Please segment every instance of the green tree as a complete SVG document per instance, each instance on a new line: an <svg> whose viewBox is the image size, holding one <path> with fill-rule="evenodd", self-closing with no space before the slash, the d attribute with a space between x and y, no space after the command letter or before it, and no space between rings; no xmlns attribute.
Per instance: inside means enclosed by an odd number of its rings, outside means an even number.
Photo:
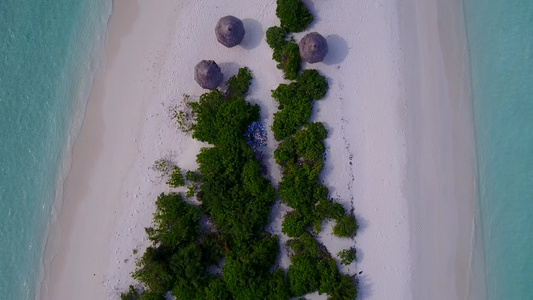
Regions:
<svg viewBox="0 0 533 300"><path fill-rule="evenodd" d="M266 40L268 45L273 49L281 49L287 42L286 37L287 39L287 34L286 30L282 28L277 26L273 26L273 27L268 28L266 32Z"/></svg>
<svg viewBox="0 0 533 300"><path fill-rule="evenodd" d="M341 276L338 270L335 260L331 258L327 258L319 262L317 267L319 271L320 275L320 284L318 288L319 294L328 293L326 294L331 294L337 286Z"/></svg>
<svg viewBox="0 0 533 300"><path fill-rule="evenodd" d="M131 285L130 284L128 292L125 292L121 294L120 299L123 300L140 300L141 295L139 294L135 288Z"/></svg>
<svg viewBox="0 0 533 300"><path fill-rule="evenodd" d="M133 278L144 284L151 293L162 295L171 289L175 279L169 268L168 264L169 250L163 247L154 248L149 246L137 264L137 268L133 275Z"/></svg>
<svg viewBox="0 0 533 300"><path fill-rule="evenodd" d="M356 250L355 248L352 248L348 249L344 249L337 254L338 257L341 258L341 264L346 265L348 265L352 263L356 258Z"/></svg>
<svg viewBox="0 0 533 300"><path fill-rule="evenodd" d="M198 207L190 205L183 201L179 194L167 194L161 193L156 201L156 211L154 214L154 222L155 228L148 228L147 232L150 240L156 243L160 243L171 248L175 248L182 244L193 242L199 237L201 231L198 223L200 219L201 213Z"/></svg>
<svg viewBox="0 0 533 300"><path fill-rule="evenodd" d="M178 166L174 166L172 173L170 174L170 178L167 182L168 185L172 187L176 188L180 186L184 186L185 184L184 178L180 168Z"/></svg>
<svg viewBox="0 0 533 300"><path fill-rule="evenodd" d="M320 276L319 271L316 265L316 260L310 256L298 255L291 259L292 263L289 267L287 277L290 293L292 297L302 296L308 293L315 291L319 286L319 280Z"/></svg>
<svg viewBox="0 0 533 300"><path fill-rule="evenodd" d="M307 226L309 225L301 214L297 211L294 211L286 215L282 223L282 232L290 237L295 237L299 236L304 233Z"/></svg>
<svg viewBox="0 0 533 300"><path fill-rule="evenodd" d="M226 94L227 98L244 98L248 91L251 83L252 77L251 72L248 68L244 67L240 68L237 75L231 77L227 82L228 89Z"/></svg>
<svg viewBox="0 0 533 300"><path fill-rule="evenodd" d="M232 299L231 295L227 289L225 283L220 278L216 277L210 281L208 286L205 289L205 300L230 300Z"/></svg>
<svg viewBox="0 0 533 300"><path fill-rule="evenodd" d="M281 27L285 28L291 32L300 32L306 30L309 25L313 20L313 16L308 10L301 0L277 0L277 5L276 14L279 19L281 23Z"/></svg>
<svg viewBox="0 0 533 300"><path fill-rule="evenodd" d="M269 295L268 300L284 300L289 299L289 292L286 280L284 271L279 269L278 269L271 274L269 282L268 289L270 291Z"/></svg>
<svg viewBox="0 0 533 300"><path fill-rule="evenodd" d="M328 90L328 84L326 78L320 75L318 71L314 69L308 69L303 71L300 75L297 80L298 92L306 95L316 100L320 100L325 96Z"/></svg>
<svg viewBox="0 0 533 300"><path fill-rule="evenodd" d="M330 300L351 300L356 299L358 294L358 290L357 285L353 277L349 275L342 275L338 284L334 290L329 295L327 299Z"/></svg>
<svg viewBox="0 0 533 300"><path fill-rule="evenodd" d="M201 181L201 175L198 173L194 171L188 170L185 175L186 180L190 181L191 182L197 183Z"/></svg>
<svg viewBox="0 0 533 300"><path fill-rule="evenodd" d="M358 227L357 221L353 215L346 215L341 218L341 219L337 221L336 225L333 228L333 234L340 237L352 237L356 235Z"/></svg>

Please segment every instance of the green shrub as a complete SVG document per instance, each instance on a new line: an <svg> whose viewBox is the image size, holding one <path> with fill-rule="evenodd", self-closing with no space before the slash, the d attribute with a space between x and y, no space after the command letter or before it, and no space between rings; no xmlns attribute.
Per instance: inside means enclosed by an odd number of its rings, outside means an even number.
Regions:
<svg viewBox="0 0 533 300"><path fill-rule="evenodd" d="M175 188L180 186L184 186L185 184L184 178L180 168L176 166L175 165L171 174L170 173L170 178L167 182L168 185Z"/></svg>
<svg viewBox="0 0 533 300"><path fill-rule="evenodd" d="M281 27L285 28L291 32L300 32L306 30L309 25L313 20L313 16L308 10L301 0L277 0L276 16L280 19Z"/></svg>
<svg viewBox="0 0 533 300"><path fill-rule="evenodd" d="M296 79L300 70L301 66L301 59L299 51L299 46L293 42L289 42L283 46L281 54L281 58L277 67L283 71L285 75L284 78L288 80L292 80Z"/></svg>
<svg viewBox="0 0 533 300"><path fill-rule="evenodd" d="M340 279L340 274L337 267L335 260L331 258L327 258L319 262L317 266L320 276L320 284L318 288L319 294L327 293L328 294L332 293L337 285Z"/></svg>
<svg viewBox="0 0 533 300"><path fill-rule="evenodd" d="M292 253L291 257L298 256L307 256L315 258L317 261L325 257L325 254L319 250L318 244L314 238L307 232L297 238L287 241L287 246L291 249Z"/></svg>
<svg viewBox="0 0 533 300"><path fill-rule="evenodd" d="M287 275L287 280L289 285L289 289L291 297L296 297L305 295L318 289L320 276L319 271L317 267L317 262L314 258L307 256L298 255L291 259L292 263L289 267Z"/></svg>
<svg viewBox="0 0 533 300"><path fill-rule="evenodd" d="M284 173L278 189L281 200L293 208L297 209L306 216L312 216L310 214L317 202L327 197L330 191L324 186L318 182L318 172L310 166L305 164L301 167L294 165L284 171Z"/></svg>
<svg viewBox="0 0 533 300"><path fill-rule="evenodd" d="M278 107L279 111L274 114L274 121L272 128L276 140L281 140L295 133L297 129L308 121L312 112L312 103L313 99L321 99L326 94L328 87L326 80L315 70L306 70L298 78L297 82L289 84L280 84L276 89L272 91L272 97L279 103ZM322 139L326 137L327 133L323 128L321 135Z"/></svg>
<svg viewBox="0 0 533 300"><path fill-rule="evenodd" d="M237 143L240 147L216 147L202 149L197 158L199 169L204 178L204 182L201 186L198 197L217 229L228 234L233 238L240 240L246 240L252 237L266 225L270 211L270 207L276 199L275 191L266 179L262 177L259 171L259 163L257 163L253 152L243 139Z"/></svg>
<svg viewBox="0 0 533 300"><path fill-rule="evenodd" d="M195 182L196 183L201 181L201 177L200 174L194 171L188 170L185 175L185 179L191 182Z"/></svg>
<svg viewBox="0 0 533 300"><path fill-rule="evenodd" d="M289 299L289 292L287 282L285 276L285 271L278 269L272 273L268 285L268 289L270 292L268 300L284 300Z"/></svg>
<svg viewBox="0 0 533 300"><path fill-rule="evenodd" d="M336 225L333 228L333 234L340 237L352 237L356 235L358 227L357 221L353 215L346 215L341 218L341 219L337 221Z"/></svg>
<svg viewBox="0 0 533 300"><path fill-rule="evenodd" d="M307 226L309 225L303 217L298 211L293 211L285 216L282 223L282 232L290 237L295 237L299 236L304 233Z"/></svg>
<svg viewBox="0 0 533 300"><path fill-rule="evenodd" d="M340 220L345 214L345 209L339 203L335 203L330 199L324 199L319 201L319 202L316 206L315 213L316 211L316 218L320 220L329 219Z"/></svg>
<svg viewBox="0 0 533 300"><path fill-rule="evenodd" d="M172 164L171 162L163 158L160 158L153 163L152 169L161 173L164 175L169 175L171 170Z"/></svg>
<svg viewBox="0 0 533 300"><path fill-rule="evenodd" d="M162 247L156 248L152 247L148 247L143 255L137 264L137 268L133 275L133 278L144 284L147 288L149 292L162 295L171 289L175 280L174 276L171 272L168 265L169 253L168 249Z"/></svg>
<svg viewBox="0 0 533 300"><path fill-rule="evenodd" d="M141 300L165 300L165 298L164 294L152 292L148 291L149 292L144 292L141 296Z"/></svg>
<svg viewBox="0 0 533 300"><path fill-rule="evenodd" d="M329 295L327 299L330 300L352 300L357 298L358 293L358 289L355 281L353 277L349 275L341 275L340 281L336 287Z"/></svg>
<svg viewBox="0 0 533 300"><path fill-rule="evenodd" d="M175 248L183 244L189 243L196 240L200 235L201 231L198 223L200 219L200 210L197 206L190 205L183 201L179 194L160 194L156 202L156 211L154 214L154 222L155 228L151 228L147 230L149 239L155 243L159 243L171 248Z"/></svg>
<svg viewBox="0 0 533 300"><path fill-rule="evenodd" d="M140 295L132 285L130 285L127 294L126 292L121 294L120 299L123 300L140 300Z"/></svg>
<svg viewBox="0 0 533 300"><path fill-rule="evenodd" d="M248 68L244 67L240 68L237 75L231 77L227 82L228 87L226 96L231 99L232 98L243 98L247 94L252 78L251 72Z"/></svg>
<svg viewBox="0 0 533 300"><path fill-rule="evenodd" d="M192 129L192 127L195 121L195 116L193 111L190 105L191 97L187 94L183 94L183 101L171 108L170 112L172 120L175 122L179 130L185 133L189 133Z"/></svg>
<svg viewBox="0 0 533 300"><path fill-rule="evenodd" d="M351 248L349 249L345 249L339 252L338 253L337 255L340 259L341 257L341 264L346 265L348 265L352 263L356 258L356 250L355 248Z"/></svg>
<svg viewBox="0 0 533 300"><path fill-rule="evenodd" d="M309 105L296 105L294 106L286 106L283 110L279 111L274 114L274 119L273 124L271 128L274 134L274 138L279 141L286 138L295 133L298 128L307 122L311 115L312 111L312 107Z"/></svg>
<svg viewBox="0 0 533 300"><path fill-rule="evenodd" d="M317 122L311 123L304 125L304 130L300 130L295 133L294 138L295 149L298 156L308 161L317 162L322 160L325 147L323 140L327 137L327 132L325 128L322 123Z"/></svg>
<svg viewBox="0 0 533 300"><path fill-rule="evenodd" d="M189 184L187 188L187 191L185 195L187 198L195 197L194 196L196 192L196 186L193 184Z"/></svg>
<svg viewBox="0 0 533 300"><path fill-rule="evenodd" d="M322 99L326 94L328 90L328 84L325 77L321 76L317 70L312 69L308 69L303 71L300 75L297 80L298 92L306 95L313 99L318 100Z"/></svg>
<svg viewBox="0 0 533 300"><path fill-rule="evenodd" d="M219 278L215 277L215 278L211 280L209 284L205 289L205 300L230 300L232 299L231 295L227 289L225 283Z"/></svg>
<svg viewBox="0 0 533 300"><path fill-rule="evenodd" d="M287 34L286 30L282 28L277 26L273 26L273 27L268 28L266 32L266 40L268 45L273 49L281 49L287 42L286 37L287 39Z"/></svg>
<svg viewBox="0 0 533 300"><path fill-rule="evenodd" d="M175 280L172 293L176 298L178 300L202 299L202 293L206 285L209 278L202 262L202 252L198 244L192 243L186 246L181 248L174 252L170 259L170 268L176 279Z"/></svg>
<svg viewBox="0 0 533 300"><path fill-rule="evenodd" d="M255 242L251 244L244 244L236 247L229 256L226 257L226 262L223 268L223 275L228 289L232 294L234 299L266 299L271 292L268 288L269 287L270 269L276 259L279 249L278 241L276 237L267 237Z"/></svg>
<svg viewBox="0 0 533 300"><path fill-rule="evenodd" d="M242 98L235 98L227 99L218 89L211 92L201 95L199 101L190 104L196 116L196 124L193 125L193 138L216 145L227 143L231 144L239 140L243 140L243 135L248 125L259 118L259 107L248 103Z"/></svg>

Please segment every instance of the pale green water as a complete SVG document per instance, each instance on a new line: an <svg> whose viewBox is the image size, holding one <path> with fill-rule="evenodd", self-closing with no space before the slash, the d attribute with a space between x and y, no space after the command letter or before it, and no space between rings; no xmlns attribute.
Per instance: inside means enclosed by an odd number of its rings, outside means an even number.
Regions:
<svg viewBox="0 0 533 300"><path fill-rule="evenodd" d="M38 283L42 274L42 259L48 224L60 174L60 167L82 117L94 70L93 47L101 41L111 9L110 1L104 0L0 0L0 85L0 299L34 299Z"/></svg>
<svg viewBox="0 0 533 300"><path fill-rule="evenodd" d="M487 298L500 300L522 300L533 299L533 98L533 0L464 0L471 65L479 173L479 189L486 275Z"/></svg>

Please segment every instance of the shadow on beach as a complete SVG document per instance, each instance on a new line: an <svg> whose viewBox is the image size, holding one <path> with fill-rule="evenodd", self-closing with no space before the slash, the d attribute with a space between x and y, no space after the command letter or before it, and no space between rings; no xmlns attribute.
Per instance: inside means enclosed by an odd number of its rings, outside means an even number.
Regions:
<svg viewBox="0 0 533 300"><path fill-rule="evenodd" d="M345 39L335 34L333 34L326 37L328 45L328 53L323 60L326 65L330 65L339 64L343 62L347 56L349 51L348 45Z"/></svg>
<svg viewBox="0 0 533 300"><path fill-rule="evenodd" d="M249 50L256 48L260 44L262 40L264 35L264 31L262 25L257 21L253 19L248 18L242 20L245 28L245 35L243 41L241 42L241 46L246 49Z"/></svg>

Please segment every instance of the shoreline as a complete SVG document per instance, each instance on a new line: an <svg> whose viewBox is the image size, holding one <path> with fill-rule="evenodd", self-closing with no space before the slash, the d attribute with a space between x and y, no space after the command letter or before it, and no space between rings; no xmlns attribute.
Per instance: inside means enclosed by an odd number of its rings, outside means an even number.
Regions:
<svg viewBox="0 0 533 300"><path fill-rule="evenodd" d="M135 152L140 126L136 120L141 119L141 113L149 100L145 98L142 91L148 88L150 73L138 72L124 72L129 66L146 60L144 53L161 43L150 43L161 35L137 35L132 39L130 32L139 19L138 8L134 5L123 5L128 2L115 0L107 31L101 67L94 76L94 81L85 112L82 128L73 146L71 167L64 182L63 201L58 217L58 225L50 229L45 252L44 261L51 261L46 270L40 293L42 299L70 299L83 297L92 298L105 298L104 278L108 263L107 255L101 255L101 250L93 250L93 246L106 248L112 234L110 229L114 226L114 216L121 208L120 197L118 193L122 178L129 168ZM133 50L124 49L125 44L135 44L140 39L145 40L144 46ZM145 18L152 19L151 13L157 14L165 8L155 12L145 9ZM135 87L127 87L133 82L140 83ZM101 178L100 174L106 174L108 178ZM123 156L117 161L117 153Z"/></svg>
<svg viewBox="0 0 533 300"><path fill-rule="evenodd" d="M475 231L476 213L478 209L476 155L467 43L462 2L446 3L439 1L416 1L411 5L402 5L399 9L404 21L400 26L404 39L403 45L405 56L405 72L411 74L411 84L407 87L406 96L410 99L405 118L407 129L407 149L410 159L407 166L406 186L405 193L410 198L411 226L413 261L413 290L415 299L478 299L482 296L483 285L474 277L484 274L476 256L482 255L482 246L476 241L480 233ZM408 81L409 75L404 75Z"/></svg>

